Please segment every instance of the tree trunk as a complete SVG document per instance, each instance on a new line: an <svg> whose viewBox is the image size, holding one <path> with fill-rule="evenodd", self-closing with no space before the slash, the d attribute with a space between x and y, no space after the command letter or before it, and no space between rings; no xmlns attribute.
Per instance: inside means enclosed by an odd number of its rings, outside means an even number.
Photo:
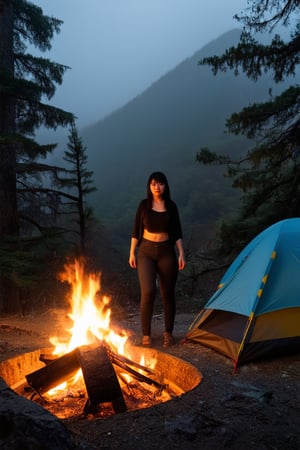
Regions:
<svg viewBox="0 0 300 450"><path fill-rule="evenodd" d="M0 236L8 234L13 234L18 233L18 221L16 191L16 160L15 143L6 139L14 134L16 121L15 101L14 96L9 93L13 79L14 71L13 38L13 14L12 1L0 2L0 82L4 88L4 93L0 94L0 137L5 140L0 143Z"/></svg>
<svg viewBox="0 0 300 450"><path fill-rule="evenodd" d="M17 202L16 171L16 144L13 138L16 128L16 105L13 93L14 63L13 34L14 23L13 14L13 0L7 0L4 1L0 0L0 244L4 242L13 242L5 249L10 252L14 252L17 239L9 239L18 237L19 232ZM10 291L10 298L2 298L2 303L10 305L10 310L19 309L19 300L18 289L12 282L8 274L4 274L0 272L0 291L5 292Z"/></svg>

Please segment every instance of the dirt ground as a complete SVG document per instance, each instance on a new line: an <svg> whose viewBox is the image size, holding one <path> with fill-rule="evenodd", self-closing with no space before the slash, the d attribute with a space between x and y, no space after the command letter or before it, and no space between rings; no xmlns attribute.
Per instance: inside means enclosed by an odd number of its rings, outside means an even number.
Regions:
<svg viewBox="0 0 300 450"><path fill-rule="evenodd" d="M295 450L300 448L300 354L283 358L253 363L242 367L234 375L231 361L214 351L195 343L182 343L189 326L195 317L194 313L188 314L178 311L175 330L176 345L166 350L162 348L161 339L163 324L161 314L156 314L153 319L154 347L190 362L203 374L202 382L193 390L170 401L148 408L118 414L106 418L90 420L84 419L67 419L63 421L74 437L80 448L87 450L101 449L140 450L224 449L249 450ZM65 333L67 321L66 311L59 309L51 309L41 313L24 317L14 316L0 317L0 360L4 360L21 353L49 346L49 336L59 336ZM132 343L139 344L139 313L130 313L118 324L131 332Z"/></svg>

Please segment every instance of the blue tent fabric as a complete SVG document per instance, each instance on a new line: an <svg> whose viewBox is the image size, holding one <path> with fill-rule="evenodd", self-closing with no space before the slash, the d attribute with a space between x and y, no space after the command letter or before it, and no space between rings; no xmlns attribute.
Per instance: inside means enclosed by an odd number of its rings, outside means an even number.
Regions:
<svg viewBox="0 0 300 450"><path fill-rule="evenodd" d="M214 309L237 312L248 316L256 306L256 313L262 313L299 305L300 247L300 217L279 222L265 230L250 242L234 261L224 275L220 282L221 287L211 298L206 305L207 309L213 304ZM261 297L257 298L260 289L263 289ZM267 275L267 282L262 281Z"/></svg>
<svg viewBox="0 0 300 450"><path fill-rule="evenodd" d="M291 218L279 222L266 229L254 238L243 250L232 263L220 281L219 288L206 304L191 326L187 335L187 339L194 340L209 346L221 352L235 360L235 365L241 360L274 352L278 349L292 348L300 350L300 218Z"/></svg>

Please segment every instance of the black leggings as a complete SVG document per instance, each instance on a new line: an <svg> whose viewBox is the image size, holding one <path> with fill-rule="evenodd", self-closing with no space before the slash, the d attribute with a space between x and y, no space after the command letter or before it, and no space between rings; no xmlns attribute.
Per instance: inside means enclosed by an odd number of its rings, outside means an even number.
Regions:
<svg viewBox="0 0 300 450"><path fill-rule="evenodd" d="M175 294L175 288L178 272L178 265L174 247L170 241L160 242L154 242L143 239L139 247L138 253L137 268L141 293L141 301L140 308L142 331L144 336L151 336L151 324L156 293L156 276L159 275L160 291L162 299L164 312L165 331L172 333L173 329L176 311Z"/></svg>

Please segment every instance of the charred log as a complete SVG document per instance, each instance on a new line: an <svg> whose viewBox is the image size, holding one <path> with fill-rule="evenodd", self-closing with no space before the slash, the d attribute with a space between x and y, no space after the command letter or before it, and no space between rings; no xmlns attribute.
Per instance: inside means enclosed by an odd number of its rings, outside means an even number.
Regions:
<svg viewBox="0 0 300 450"><path fill-rule="evenodd" d="M112 364L109 358L106 350L104 346L82 346L77 349L78 357L82 371L90 403L95 406L101 403L112 402L114 409L116 413L123 412L127 410L120 385Z"/></svg>
<svg viewBox="0 0 300 450"><path fill-rule="evenodd" d="M77 351L76 349L60 357L59 357L42 368L30 374L26 375L27 382L33 389L35 391L41 395L45 393L51 389L68 380L72 376L80 369L80 364L78 358Z"/></svg>

